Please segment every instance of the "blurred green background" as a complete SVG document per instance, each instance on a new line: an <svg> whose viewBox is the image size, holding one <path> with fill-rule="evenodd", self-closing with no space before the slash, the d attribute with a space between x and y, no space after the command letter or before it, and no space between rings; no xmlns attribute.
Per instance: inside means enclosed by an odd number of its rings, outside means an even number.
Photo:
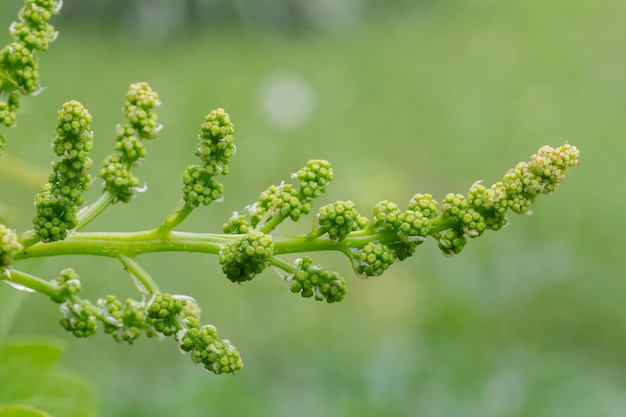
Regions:
<svg viewBox="0 0 626 417"><path fill-rule="evenodd" d="M217 377L196 367L169 341L140 340L132 347L118 345L103 335L78 341L60 329L57 307L40 295L26 295L9 334L47 334L66 340L69 346L63 365L90 378L100 394L102 416L332 416L626 416L626 296L624 155L626 151L626 2L607 0L422 1L250 2L180 2L202 6L189 13L161 2L66 2L68 13L55 21L60 37L42 57L41 78L46 88L39 97L24 99L2 165L21 159L33 165L36 178L1 173L2 215L21 231L31 226L32 198L52 159L47 144L52 137L58 107L70 98L80 100L94 116L95 162L110 152L126 89L131 82L146 81L160 94L163 131L137 173L149 188L128 205L111 206L88 230L134 230L155 227L180 198L180 172L194 161L193 148L203 116L217 106L226 108L235 123L238 152L225 179L226 201L198 211L181 227L188 231L217 231L229 214L254 200L267 185L280 182L311 158L326 158L334 165L336 179L318 205L351 198L366 215L378 200L389 199L403 205L418 191L440 198L449 192L464 192L477 179L495 183L508 168L546 144L557 146L566 140L582 149L581 166L571 171L556 195L539 199L531 217L510 217L511 226L473 241L455 258L444 258L430 240L408 261L393 266L384 277L362 281L353 276L348 261L337 254L314 254L314 260L346 276L349 296L336 306L296 298L271 270L240 287L223 278L216 257L188 254L146 255L139 259L167 292L194 295L203 309L203 317L239 348L246 365L241 375ZM113 291L120 297L137 295L121 266L107 259L64 258L30 261L26 268L49 279L70 264L81 274L85 295L96 298ZM0 0L0 22L5 29L21 5L18 0ZM307 231L309 222L284 227L282 231Z"/></svg>

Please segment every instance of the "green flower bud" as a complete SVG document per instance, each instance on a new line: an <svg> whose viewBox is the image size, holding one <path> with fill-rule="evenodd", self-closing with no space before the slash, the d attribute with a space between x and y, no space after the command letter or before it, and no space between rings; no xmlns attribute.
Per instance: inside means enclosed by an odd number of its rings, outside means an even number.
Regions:
<svg viewBox="0 0 626 417"><path fill-rule="evenodd" d="M201 364L208 370L216 374L229 373L236 374L244 367L240 356L235 347L227 340L217 341L218 334L214 326L210 325L205 325L201 327L186 328L177 333L176 338L182 351L189 352L193 362L197 364Z"/></svg>
<svg viewBox="0 0 626 417"><path fill-rule="evenodd" d="M56 283L61 287L61 294L67 298L71 297L77 294L81 289L81 285L80 278L76 272L71 268L67 268L62 270L60 274L56 279Z"/></svg>
<svg viewBox="0 0 626 417"><path fill-rule="evenodd" d="M146 307L146 316L152 320L151 322L156 332L161 333L166 336L174 335L179 331L182 325L180 323L180 315L187 301L183 298L173 296L169 294L155 294Z"/></svg>
<svg viewBox="0 0 626 417"><path fill-rule="evenodd" d="M300 187L299 192L299 196L300 200L303 204L313 199L318 197L325 192L326 188L333 178L333 171L328 161L322 160L309 160L306 165L291 176L298 181ZM303 213L307 215L310 211L310 207L305 206Z"/></svg>
<svg viewBox="0 0 626 417"><path fill-rule="evenodd" d="M495 184L490 188L486 188L480 181L473 184L468 193L467 197L470 207L482 215L484 223L486 229L495 230L499 230L507 224L505 213L508 207L508 201L506 198L506 193L504 186L501 182Z"/></svg>
<svg viewBox="0 0 626 417"><path fill-rule="evenodd" d="M233 137L234 131L234 126L231 121L229 116L223 109L219 108L210 112L205 118L200 130L199 138L199 142L196 149L196 155L200 157L205 167L206 171L209 175L227 175L230 161L236 150Z"/></svg>
<svg viewBox="0 0 626 417"><path fill-rule="evenodd" d="M219 254L219 261L227 278L234 282L241 282L251 280L256 275L263 271L269 264L270 259L273 255L273 244L271 236L256 230L253 230L241 238L225 246Z"/></svg>
<svg viewBox="0 0 626 417"><path fill-rule="evenodd" d="M15 123L16 117L15 112L11 110L8 103L4 101L0 101L0 124L1 124L7 127L11 127Z"/></svg>
<svg viewBox="0 0 626 417"><path fill-rule="evenodd" d="M428 194L422 194L418 193L413 196L408 205L407 209L412 211L421 212L424 218L433 219L439 215L438 210L438 203L433 199L432 195Z"/></svg>
<svg viewBox="0 0 626 417"><path fill-rule="evenodd" d="M317 301L325 301L329 303L338 302L343 299L346 293L346 285L344 279L336 272L331 273L323 269L319 266L312 266L312 260L308 257L304 257L295 261L296 272L288 275L285 279L293 293L300 293L302 297L307 298L314 296Z"/></svg>
<svg viewBox="0 0 626 417"><path fill-rule="evenodd" d="M126 94L126 102L124 108L124 114L133 130L133 134L142 139L154 139L162 127L157 122L157 114L151 110L161 105L158 99L158 95L146 82L138 82L130 85L128 92Z"/></svg>
<svg viewBox="0 0 626 417"><path fill-rule="evenodd" d="M60 320L62 327L73 333L75 337L87 337L97 333L97 319L94 313L94 306L87 300L83 300L78 303L74 303L70 301L66 301L60 305L60 309L64 316L64 318Z"/></svg>
<svg viewBox="0 0 626 417"><path fill-rule="evenodd" d="M247 219L244 215L234 212L232 216L229 219L222 227L223 232L227 234L243 234L247 233L250 229L250 225Z"/></svg>
<svg viewBox="0 0 626 417"><path fill-rule="evenodd" d="M389 267L394 262L395 256L393 250L389 247L379 242L370 242L364 246L362 250L354 250L351 255L352 257L353 267L358 275L367 277L372 276L381 276Z"/></svg>
<svg viewBox="0 0 626 417"><path fill-rule="evenodd" d="M35 202L37 209L37 214L33 219L33 224L36 232L44 242L65 239L67 232L77 226L77 208L84 203L83 192L89 188L91 181L88 171L92 163L89 154L92 148L91 115L78 101L70 101L65 103L59 111L56 131L57 135L53 141L53 149L62 159L53 163L53 171L49 178L49 182L42 187L41 192L36 195Z"/></svg>
<svg viewBox="0 0 626 417"><path fill-rule="evenodd" d="M139 159L145 158L147 151L141 140L155 139L162 126L157 123L157 114L152 110L160 105L157 93L145 82L131 84L126 94L126 99L123 111L128 123L117 126L117 141L115 147L115 151L105 158L98 174L104 181L105 189L115 196L115 201L127 202L131 200L135 193L144 190L140 186L140 180L129 171Z"/></svg>
<svg viewBox="0 0 626 417"><path fill-rule="evenodd" d="M19 241L16 231L7 227L3 224L0 224L0 271L11 266L13 260L16 254L23 250L23 245Z"/></svg>
<svg viewBox="0 0 626 417"><path fill-rule="evenodd" d="M471 201L461 194L448 194L442 202L442 206L443 218L446 219L456 227L460 227L465 234L473 238L479 236L488 228L487 221L481 213L486 210L478 210L470 206L475 200Z"/></svg>
<svg viewBox="0 0 626 417"><path fill-rule="evenodd" d="M0 67L4 70L7 77L25 94L32 94L39 90L38 59L31 50L27 46L20 42L12 42L0 50Z"/></svg>
<svg viewBox="0 0 626 417"><path fill-rule="evenodd" d="M183 200L190 206L195 208L201 205L208 205L214 201L221 201L223 194L223 185L212 176L206 172L205 168L198 165L191 165L183 172Z"/></svg>
<svg viewBox="0 0 626 417"><path fill-rule="evenodd" d="M279 186L273 185L261 193L256 203L248 208L247 212L250 217L252 226L256 227L262 222L266 223L275 218L283 219L289 216L293 221L297 221L306 209L299 198L298 192L293 185L284 183Z"/></svg>
<svg viewBox="0 0 626 417"><path fill-rule="evenodd" d="M107 334L111 334L116 341L121 343L132 344L141 334L144 329L149 337L155 334L153 328L147 325L146 320L145 307L143 303L128 298L123 305L116 297L110 295L105 298L98 300L98 306L102 312L102 321L104 325L104 329Z"/></svg>
<svg viewBox="0 0 626 417"><path fill-rule="evenodd" d="M373 212L373 224L377 227L385 229L395 229L399 227L401 223L402 211L398 208L397 204L386 200L378 202L374 207Z"/></svg>
<svg viewBox="0 0 626 417"><path fill-rule="evenodd" d="M350 232L362 229L367 226L369 222L367 218L360 216L356 209L354 202L349 201L337 201L334 203L326 205L320 208L318 213L319 215L318 219L320 227L327 232L331 240L339 241L344 239Z"/></svg>
<svg viewBox="0 0 626 417"><path fill-rule="evenodd" d="M207 370L209 370L217 374L229 373L236 374L243 369L243 364L239 353L229 340L224 340L213 343L207 347L208 354L203 358L202 362Z"/></svg>
<svg viewBox="0 0 626 417"><path fill-rule="evenodd" d="M114 149L119 153L125 155L125 161L130 162L134 162L146 156L146 149L142 142L135 136L131 135L129 136L123 136L117 141Z"/></svg>
<svg viewBox="0 0 626 417"><path fill-rule="evenodd" d="M467 241L461 230L457 229L450 229L440 233L439 236L438 245L441 250L445 256L451 256L460 253L462 249L465 245Z"/></svg>
<svg viewBox="0 0 626 417"><path fill-rule="evenodd" d="M128 202L134 195L136 189L140 186L139 179L128 170L127 164L121 161L119 155L113 154L107 157L99 171L99 177L104 180L106 189L116 196L116 201Z"/></svg>

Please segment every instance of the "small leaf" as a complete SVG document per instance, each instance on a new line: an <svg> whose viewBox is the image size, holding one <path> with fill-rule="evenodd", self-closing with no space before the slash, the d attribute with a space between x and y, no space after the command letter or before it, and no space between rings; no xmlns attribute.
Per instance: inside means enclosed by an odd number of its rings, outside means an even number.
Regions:
<svg viewBox="0 0 626 417"><path fill-rule="evenodd" d="M98 415L98 407L96 397L89 383L83 378L58 367L57 363L64 351L64 345L59 340L46 338L32 339L11 338L0 340L0 400L0 410L12 413L6 416L41 416L90 417ZM1 412L0 417L6 417Z"/></svg>

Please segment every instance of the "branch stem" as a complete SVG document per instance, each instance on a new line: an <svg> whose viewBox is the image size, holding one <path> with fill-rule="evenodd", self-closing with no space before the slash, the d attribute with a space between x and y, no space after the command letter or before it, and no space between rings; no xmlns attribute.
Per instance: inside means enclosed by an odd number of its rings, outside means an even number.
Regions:
<svg viewBox="0 0 626 417"><path fill-rule="evenodd" d="M243 236L238 234L217 234L195 233L175 231L164 232L168 228L161 227L151 230L135 232L79 232L69 235L65 240L46 243L40 242L26 248L16 256L15 260L39 257L73 255L92 255L119 258L123 256L130 259L142 254L160 252L191 252L213 254L218 254L222 248L231 242ZM349 234L343 241L333 241L326 236L312 237L308 235L274 236L274 255L319 251L340 251L347 254L353 249L358 249L373 241L379 241L384 244L392 244L399 241L397 234L392 231L380 230L364 230Z"/></svg>
<svg viewBox="0 0 626 417"><path fill-rule="evenodd" d="M43 279L15 269L11 269L0 274L0 279L12 286L22 290L38 292L47 295L56 302L64 302L66 297L61 294L60 287L52 282L43 280Z"/></svg>
<svg viewBox="0 0 626 417"><path fill-rule="evenodd" d="M163 224L157 229L157 234L163 235L171 231L180 224L193 212L194 208L188 205L185 201L181 199L178 204L176 208L169 213L166 217Z"/></svg>
<svg viewBox="0 0 626 417"><path fill-rule="evenodd" d="M130 274L139 290L146 295L160 294L161 291L158 285L145 269L133 259L122 254L119 258L124 267Z"/></svg>
<svg viewBox="0 0 626 417"><path fill-rule="evenodd" d="M110 205L115 201L115 195L108 191L105 191L95 202L84 207L77 213L78 219L78 223L74 231L79 231L92 221L98 216Z"/></svg>

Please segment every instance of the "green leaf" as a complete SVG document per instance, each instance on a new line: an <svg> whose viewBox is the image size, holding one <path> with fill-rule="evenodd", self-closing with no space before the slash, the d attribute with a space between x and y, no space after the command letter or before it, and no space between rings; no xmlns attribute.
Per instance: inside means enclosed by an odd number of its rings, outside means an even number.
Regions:
<svg viewBox="0 0 626 417"><path fill-rule="evenodd" d="M93 390L85 379L57 366L58 362L64 352L64 346L59 340L42 338L32 339L11 338L0 340L0 400L0 410L18 416L41 416L90 417L98 415L98 404Z"/></svg>

